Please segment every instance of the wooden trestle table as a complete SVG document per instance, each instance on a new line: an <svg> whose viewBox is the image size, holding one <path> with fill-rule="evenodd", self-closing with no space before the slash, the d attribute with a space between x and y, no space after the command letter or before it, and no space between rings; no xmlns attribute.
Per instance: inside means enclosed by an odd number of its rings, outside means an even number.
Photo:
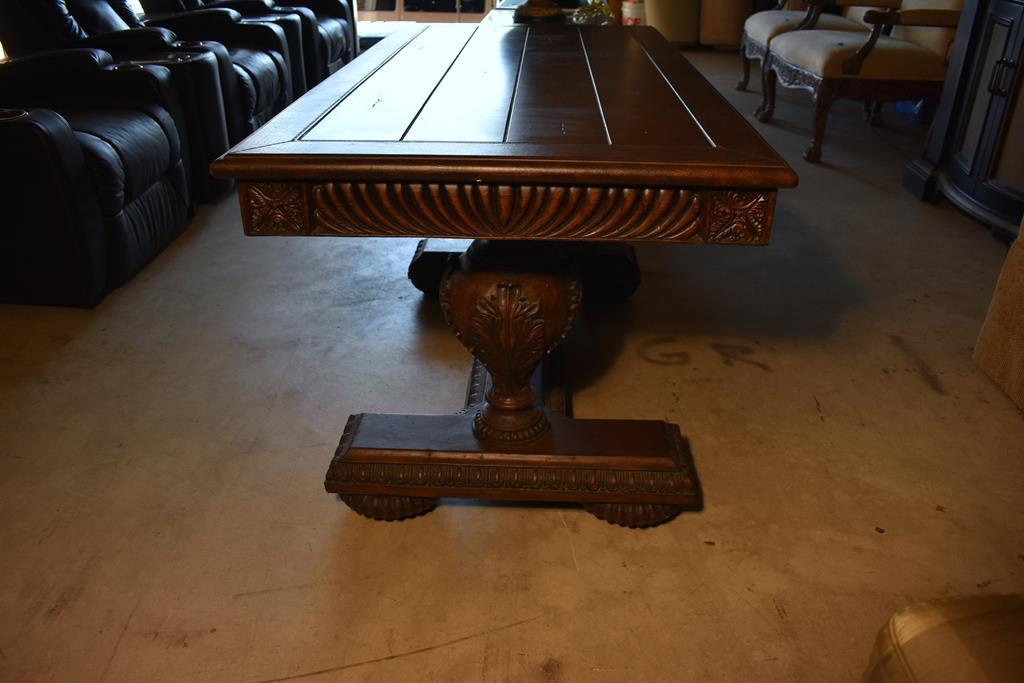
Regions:
<svg viewBox="0 0 1024 683"><path fill-rule="evenodd" d="M417 25L393 34L322 83L213 164L216 176L236 179L246 235L372 237L474 238L465 254L444 258L436 277L444 319L475 358L465 410L455 415L354 415L348 420L324 484L358 512L377 519L400 519L427 512L442 497L577 502L602 519L628 526L649 526L701 505L701 493L686 440L675 425L655 420L573 419L566 400L542 362L565 338L588 291L629 293L636 283L627 243L652 242L700 244L762 245L768 242L778 189L796 185L796 173L655 29L553 26Z"/></svg>

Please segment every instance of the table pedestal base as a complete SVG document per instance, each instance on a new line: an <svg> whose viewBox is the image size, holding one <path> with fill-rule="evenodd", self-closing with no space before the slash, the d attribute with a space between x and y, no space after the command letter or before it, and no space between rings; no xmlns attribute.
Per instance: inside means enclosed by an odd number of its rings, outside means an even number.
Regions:
<svg viewBox="0 0 1024 683"><path fill-rule="evenodd" d="M683 510L701 507L701 494L687 443L676 426L662 421L572 419L571 403L559 370L557 346L565 339L581 305L583 284L579 269L553 243L477 241L462 257L448 259L440 285L440 304L450 328L475 356L465 409L457 415L407 415L357 414L349 419L324 483L327 491L339 494L352 509L373 519L398 520L428 512L440 497L530 501L577 502L599 518L628 527L650 526L670 519Z"/></svg>
<svg viewBox="0 0 1024 683"><path fill-rule="evenodd" d="M347 505L360 514L378 520L400 520L427 513L444 497L519 501L576 502L602 520L629 527L648 527L667 521L682 511L701 508L701 494L688 443L675 425L660 421L574 419L560 411L571 411L571 401L558 380L554 365L536 373L534 384L543 400L551 429L547 435L523 447L497 451L484 446L473 434L473 415L491 382L481 364L474 362L465 410L455 416L363 414L350 416L325 481L326 491L338 494Z"/></svg>

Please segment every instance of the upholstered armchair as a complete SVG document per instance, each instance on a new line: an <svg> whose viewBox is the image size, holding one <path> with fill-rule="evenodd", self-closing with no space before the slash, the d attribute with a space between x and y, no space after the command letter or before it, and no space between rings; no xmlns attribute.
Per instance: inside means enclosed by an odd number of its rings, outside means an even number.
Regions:
<svg viewBox="0 0 1024 683"><path fill-rule="evenodd" d="M754 115L766 124L774 117L776 84L810 91L813 96L812 140L803 157L812 163L820 160L822 142L830 109L836 99L844 98L864 101L869 121L877 125L881 103L917 98L938 99L945 75L947 57L959 16L961 0L904 0L900 10L869 10L862 19L873 28L868 35L826 30L794 31L774 37L762 69L762 103ZM829 0L829 4L848 6L864 4L867 0ZM947 8L935 8L935 4L944 4Z"/></svg>
<svg viewBox="0 0 1024 683"><path fill-rule="evenodd" d="M0 192L0 302L92 307L109 290L125 282L183 230L189 203L186 176L178 130L176 99L167 67L114 63L108 52L92 49L67 49L0 62L0 144L7 168Z"/></svg>
<svg viewBox="0 0 1024 683"><path fill-rule="evenodd" d="M847 16L849 10L845 10L843 15L823 14L823 3L814 1L780 0L774 9L755 13L746 20L740 47L742 74L737 86L737 90L745 90L749 82L751 61L762 61L767 53L774 38L790 31L810 29L857 32L867 32L869 27L855 16ZM878 2L867 0L859 5L895 8L899 6L901 0L882 0Z"/></svg>

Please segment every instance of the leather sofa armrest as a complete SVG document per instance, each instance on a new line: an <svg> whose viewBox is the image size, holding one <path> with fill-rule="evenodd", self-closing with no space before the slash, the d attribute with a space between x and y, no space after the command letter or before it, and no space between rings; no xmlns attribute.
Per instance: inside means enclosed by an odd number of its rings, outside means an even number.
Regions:
<svg viewBox="0 0 1024 683"><path fill-rule="evenodd" d="M346 0L282 0L283 4L291 6L308 8L318 14L335 18L343 19L351 23L351 11Z"/></svg>
<svg viewBox="0 0 1024 683"><path fill-rule="evenodd" d="M83 95L101 96L105 101L122 101L129 104L142 103L159 106L167 110L174 121L180 142L185 146L187 129L182 108L172 80L171 71L168 67L155 64L147 64L143 65L129 62L122 62L102 68L84 85L86 89Z"/></svg>
<svg viewBox="0 0 1024 683"><path fill-rule="evenodd" d="M258 15L272 13L276 8L276 4L270 0L214 0L203 5L209 8L225 8L232 9L240 13L244 16L251 15Z"/></svg>
<svg viewBox="0 0 1024 683"><path fill-rule="evenodd" d="M174 91L169 68L154 64L138 64L130 62L120 62L102 68L79 86L82 91L109 100L135 101L158 105L171 110L177 107L177 97Z"/></svg>
<svg viewBox="0 0 1024 683"><path fill-rule="evenodd" d="M152 27L134 29L118 31L92 36L82 40L78 44L84 47L93 47L117 54L125 51L142 50L165 50L172 49L177 38L173 32L165 28Z"/></svg>
<svg viewBox="0 0 1024 683"><path fill-rule="evenodd" d="M166 28L176 33L190 31L215 29L236 24L240 21L241 15L237 12L228 8L212 8L154 16L147 16L145 22L146 26L154 26Z"/></svg>
<svg viewBox="0 0 1024 683"><path fill-rule="evenodd" d="M75 84L83 78L90 78L98 69L112 64L113 59L108 52L93 48L76 48L43 52L28 56L12 59L0 64L0 94L5 100L16 96L17 91L23 88L55 91L67 84Z"/></svg>
<svg viewBox="0 0 1024 683"><path fill-rule="evenodd" d="M101 298L106 286L106 243L100 210L82 152L67 121L56 112L45 109L8 110L0 110L0 148L19 161L18 173L12 175L0 188L0 201L5 207L5 218L0 227L0 301L91 307Z"/></svg>
<svg viewBox="0 0 1024 683"><path fill-rule="evenodd" d="M147 21L147 25L164 27L173 31L179 38L190 41L205 40L217 41L229 46L244 45L277 52L283 55L288 55L287 43L283 30L279 27L271 24L241 23L241 14L226 7L206 10L196 10L185 13L161 17Z"/></svg>

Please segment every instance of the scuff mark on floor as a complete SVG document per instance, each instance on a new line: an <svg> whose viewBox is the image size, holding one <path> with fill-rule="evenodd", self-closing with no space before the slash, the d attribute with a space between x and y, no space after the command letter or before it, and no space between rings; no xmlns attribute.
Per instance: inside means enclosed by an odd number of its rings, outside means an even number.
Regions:
<svg viewBox="0 0 1024 683"><path fill-rule="evenodd" d="M321 587L334 586L341 586L342 582L324 582L320 583L309 583L283 586L254 591L236 593L232 595L232 599L236 599L243 598L260 596L283 592L305 590Z"/></svg>
<svg viewBox="0 0 1024 683"><path fill-rule="evenodd" d="M773 597L772 600L776 611L780 619L785 621L787 613L785 608L778 599Z"/></svg>
<svg viewBox="0 0 1024 683"><path fill-rule="evenodd" d="M99 679L100 683L105 680L124 637L133 618L141 602L142 596L140 595L125 621L117 640Z"/></svg>
<svg viewBox="0 0 1024 683"><path fill-rule="evenodd" d="M916 374L936 393L940 395L946 395L947 391L936 373L927 362L902 336L896 335L891 335L890 340L904 355L911 364Z"/></svg>
<svg viewBox="0 0 1024 683"><path fill-rule="evenodd" d="M84 582L79 581L66 589L62 592L47 611L45 616L50 619L56 619L68 606L76 601L84 591L85 587Z"/></svg>
<svg viewBox="0 0 1024 683"><path fill-rule="evenodd" d="M555 683L560 679L561 664L558 660L551 656L541 667L541 669L549 683Z"/></svg>
<svg viewBox="0 0 1024 683"><path fill-rule="evenodd" d="M567 536L569 546L574 566L578 573L580 570L574 545L571 532L561 511L559 511L559 516L563 527Z"/></svg>
<svg viewBox="0 0 1024 683"><path fill-rule="evenodd" d="M377 658L284 677L267 679L262 679L256 683L280 683L284 681L289 681L352 669L424 653L464 642L497 632L511 629L540 619L551 613L546 612L536 616L478 632L470 635L412 650L387 656Z"/></svg>

